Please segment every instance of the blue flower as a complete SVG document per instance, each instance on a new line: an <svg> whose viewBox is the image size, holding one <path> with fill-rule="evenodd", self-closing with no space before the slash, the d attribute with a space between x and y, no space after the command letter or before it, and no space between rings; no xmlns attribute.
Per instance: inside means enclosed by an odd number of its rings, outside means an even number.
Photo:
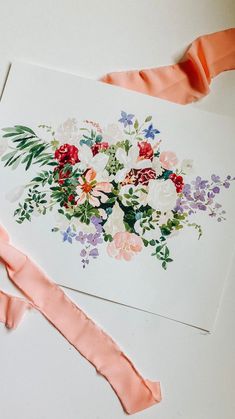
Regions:
<svg viewBox="0 0 235 419"><path fill-rule="evenodd" d="M120 123L123 123L125 128L128 126L126 125L131 125L133 124L132 120L134 117L134 115L132 114L127 114L126 112L122 111L121 112L121 118L119 120Z"/></svg>
<svg viewBox="0 0 235 419"><path fill-rule="evenodd" d="M76 235L76 233L73 233L71 228L70 226L65 230L67 231L61 232L61 233L63 237L63 242L64 242L68 241L71 245L72 244L72 240Z"/></svg>
<svg viewBox="0 0 235 419"><path fill-rule="evenodd" d="M159 134L160 132L160 131L154 128L153 125L154 124L150 124L148 128L143 130L143 131L145 134L145 138L149 138L154 139L156 134Z"/></svg>

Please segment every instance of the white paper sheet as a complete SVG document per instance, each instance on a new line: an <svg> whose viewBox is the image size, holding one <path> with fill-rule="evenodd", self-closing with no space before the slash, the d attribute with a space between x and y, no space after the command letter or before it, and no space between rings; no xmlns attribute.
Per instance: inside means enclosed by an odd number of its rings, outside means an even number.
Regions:
<svg viewBox="0 0 235 419"><path fill-rule="evenodd" d="M105 203L102 209L96 206L101 199L100 190L93 185L90 194L90 205L98 211L104 227L114 241L98 243L103 236L99 231L96 237L87 238L92 222L88 227L80 223L78 218L67 219L64 215L58 213L58 208L68 213L68 208L52 204L50 187L58 186L58 180L40 187L47 194L41 206L52 207L45 215L33 214L30 221L17 224L14 212L27 197L28 184L43 170L55 170L52 166L32 164L26 172L21 159L17 168L3 166L8 160L0 161L0 219L10 233L15 244L33 257L54 280L62 285L157 314L207 330L212 330L225 281L230 269L234 251L234 238L235 164L234 122L228 118L177 105L72 75L21 63L15 63L11 68L0 106L0 129L17 125L28 127L49 144L51 140L55 149L66 143L78 148L83 164L96 169L97 181L107 182L101 200L110 199L110 185L119 185L122 204ZM192 185L190 195L178 192L178 197L184 200L182 212L196 211L180 222L183 228L176 231L174 227L164 241L145 247L141 237L149 241L148 234L141 229L140 223L127 227L124 216L130 209L129 200L138 201L134 205L136 221L142 220L144 210L153 206L155 211L152 215L154 228L150 232L156 241L163 235L155 212L161 207L161 223L166 223L168 218L174 219L176 198L173 205L172 194L176 197L176 185L166 172L166 167L174 163L174 155L164 152L174 152L178 160L169 170L174 173L183 169L184 184ZM141 158L127 153L125 162L125 148L119 147L119 171L126 169L125 180L119 180L104 172L101 163L92 159L84 145L91 133L91 128L109 146L117 144L117 140L126 141L138 150L140 142L150 143L149 155L145 147ZM123 186L131 180L128 174L135 165L135 177L147 160L158 178L147 184ZM0 139L0 152L3 158L16 147L15 136ZM139 186L146 190L143 197L132 198L125 196L132 186L134 195ZM133 124L137 118L140 126L149 114L153 120L147 121L137 136L127 134L140 128ZM73 199L82 201L83 186L88 180L78 181L77 196ZM157 252L160 258L174 260L166 262L166 271L162 266L163 261L152 255L164 243L162 250ZM92 252L84 269L80 259L86 259L84 245L87 253ZM127 235L120 234L114 237L117 232L124 233L124 225L129 230ZM52 127L51 131L44 128L39 128L40 123ZM78 205L72 200L70 206L71 211ZM108 155L99 151L94 158ZM125 248L120 249L120 240L125 242ZM1 131L1 135L8 134L14 131ZM166 185L170 188L167 196L164 189ZM99 123L94 126L84 120ZM170 252L169 257L165 252L166 245ZM160 181L164 191L159 191L159 183ZM147 194L148 206L143 203ZM150 156L152 147L156 157ZM50 231L55 227L60 229L56 232ZM65 234L70 224L72 230ZM203 235L198 239L201 227ZM110 227L104 224L110 220ZM152 194L148 193L152 184ZM82 127L89 131L78 130ZM75 162L73 169L80 163ZM69 235L73 243L68 242ZM92 235L96 234L93 226ZM123 258L118 261L115 256ZM161 179L164 173L167 178Z"/></svg>

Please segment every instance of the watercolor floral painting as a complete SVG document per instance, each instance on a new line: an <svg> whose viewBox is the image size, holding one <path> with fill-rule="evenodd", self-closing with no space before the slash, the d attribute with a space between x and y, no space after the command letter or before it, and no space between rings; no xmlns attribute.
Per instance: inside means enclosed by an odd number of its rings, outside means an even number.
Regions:
<svg viewBox="0 0 235 419"><path fill-rule="evenodd" d="M7 198L12 202L21 200L14 212L15 219L20 224L26 221L31 222L35 215L45 215L49 212L55 213L55 224L52 229L64 243L78 245L78 251L84 268L94 259L99 258L100 246L105 245L109 256L118 260L130 261L140 253L145 247L149 249L149 254L161 263L164 270L173 260L168 243L170 238L186 228L194 228L199 239L202 235L202 227L195 222L195 215L200 212L220 222L225 220L226 212L217 200L222 189L228 189L235 178L230 175L223 178L213 173L208 180L198 175L194 180L187 181L187 176L192 172L193 160L179 161L175 152L163 148L159 129L152 121L152 116L147 116L143 122L139 122L135 115L122 111L116 123L103 128L97 122L86 120L79 124L76 119L68 119L56 130L46 125L39 125L37 133L29 127L18 125L2 129L3 133L0 148L2 164L15 170L20 164L27 172L33 165L38 166L38 173L26 183L9 192Z"/></svg>

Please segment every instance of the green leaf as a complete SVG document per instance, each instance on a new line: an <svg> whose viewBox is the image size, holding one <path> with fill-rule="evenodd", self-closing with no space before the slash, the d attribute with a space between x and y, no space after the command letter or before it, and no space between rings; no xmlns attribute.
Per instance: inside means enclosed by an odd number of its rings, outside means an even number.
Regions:
<svg viewBox="0 0 235 419"><path fill-rule="evenodd" d="M142 239L143 243L145 247L147 247L149 243L148 240L147 240L143 238Z"/></svg>
<svg viewBox="0 0 235 419"><path fill-rule="evenodd" d="M166 261L163 261L162 264L163 269L166 270L167 269L167 265Z"/></svg>
<svg viewBox="0 0 235 419"><path fill-rule="evenodd" d="M136 119L134 123L134 128L137 132L139 125L138 120Z"/></svg>
<svg viewBox="0 0 235 419"><path fill-rule="evenodd" d="M15 155L15 150L11 152L10 152L3 156L2 156L1 160L4 161L5 161L11 158Z"/></svg>
<svg viewBox="0 0 235 419"><path fill-rule="evenodd" d="M28 127L19 125L15 125L15 127L17 130L21 130L25 132L28 132L34 135L35 135L34 131Z"/></svg>
<svg viewBox="0 0 235 419"><path fill-rule="evenodd" d="M145 124L146 123L152 120L152 116L147 116L145 120Z"/></svg>
<svg viewBox="0 0 235 419"><path fill-rule="evenodd" d="M157 246L156 249L156 253L159 253L162 249L164 246L165 245L159 245L161 246Z"/></svg>
<svg viewBox="0 0 235 419"><path fill-rule="evenodd" d="M27 171L32 163L33 158L33 154L31 154L28 159L28 160L25 170Z"/></svg>

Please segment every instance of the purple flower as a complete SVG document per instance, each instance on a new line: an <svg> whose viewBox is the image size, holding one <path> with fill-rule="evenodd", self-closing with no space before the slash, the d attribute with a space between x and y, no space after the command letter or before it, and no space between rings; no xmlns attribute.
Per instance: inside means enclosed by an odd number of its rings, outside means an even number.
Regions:
<svg viewBox="0 0 235 419"><path fill-rule="evenodd" d="M191 185L189 184L185 184L183 190L184 194L189 193L191 193Z"/></svg>
<svg viewBox="0 0 235 419"><path fill-rule="evenodd" d="M97 258L99 255L98 249L96 248L92 249L89 253L89 257L90 256L94 258Z"/></svg>
<svg viewBox="0 0 235 419"><path fill-rule="evenodd" d="M82 249L80 253L81 258L82 257L84 257L88 254L87 253L85 249Z"/></svg>
<svg viewBox="0 0 235 419"><path fill-rule="evenodd" d="M215 194L218 194L220 192L220 188L217 186L212 189Z"/></svg>
<svg viewBox="0 0 235 419"><path fill-rule="evenodd" d="M203 203L198 203L198 209L205 211L207 209L206 205L202 204Z"/></svg>
<svg viewBox="0 0 235 419"><path fill-rule="evenodd" d="M96 245L102 243L102 239L99 233L96 233L94 234L91 233L87 235L87 243L88 243L94 246L98 246Z"/></svg>
<svg viewBox="0 0 235 419"><path fill-rule="evenodd" d="M223 185L227 190L230 186L230 183L226 181L223 183Z"/></svg>
<svg viewBox="0 0 235 419"><path fill-rule="evenodd" d="M143 131L145 134L145 138L149 138L154 139L156 134L160 133L160 131L154 128L153 125L154 124L150 124L148 128L143 130Z"/></svg>
<svg viewBox="0 0 235 419"><path fill-rule="evenodd" d="M91 221L95 226L100 224L102 222L102 218L96 216L92 216L91 219Z"/></svg>
<svg viewBox="0 0 235 419"><path fill-rule="evenodd" d="M88 235L84 234L81 230L77 236L76 235L76 240L80 242L81 244L85 244L87 236Z"/></svg>
<svg viewBox="0 0 235 419"><path fill-rule="evenodd" d="M91 219L92 224L95 226L96 230L98 233L102 233L103 229L102 224L101 226L102 220L103 219L99 217L93 216Z"/></svg>
<svg viewBox="0 0 235 419"><path fill-rule="evenodd" d="M70 226L65 230L67 231L61 232L61 233L63 237L63 242L64 242L68 241L71 245L72 243L73 238L76 236L76 233L73 233L71 228Z"/></svg>
<svg viewBox="0 0 235 419"><path fill-rule="evenodd" d="M196 191L194 194L194 196L195 200L199 200L204 202L205 200L205 191L201 190L203 191Z"/></svg>
<svg viewBox="0 0 235 419"><path fill-rule="evenodd" d="M192 182L193 185L195 185L195 189L205 189L207 187L208 181L206 180L201 180L203 179L199 176L197 176L195 181Z"/></svg>
<svg viewBox="0 0 235 419"><path fill-rule="evenodd" d="M220 182L220 177L214 174L213 175L212 173L211 178L214 183L216 183Z"/></svg>
<svg viewBox="0 0 235 419"><path fill-rule="evenodd" d="M122 111L121 112L121 118L119 120L120 123L123 123L125 128L126 128L128 124L129 126L133 124L132 120L134 117L134 115L132 114L127 114L126 112Z"/></svg>

